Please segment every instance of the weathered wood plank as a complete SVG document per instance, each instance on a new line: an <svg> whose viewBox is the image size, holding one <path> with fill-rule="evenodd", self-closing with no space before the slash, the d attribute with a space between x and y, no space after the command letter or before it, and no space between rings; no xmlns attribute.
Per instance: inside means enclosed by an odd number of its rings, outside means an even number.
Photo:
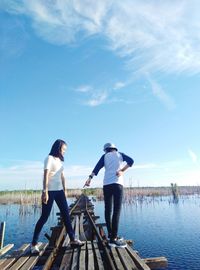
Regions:
<svg viewBox="0 0 200 270"><path fill-rule="evenodd" d="M75 247L73 255L72 262L71 270L75 270L78 269L78 260L79 250L80 249L76 248ZM75 217L75 238L79 239L77 238L79 238L79 217L77 214Z"/></svg>
<svg viewBox="0 0 200 270"><path fill-rule="evenodd" d="M138 269L133 261L130 257L125 248L118 248L116 249L118 254L119 254L120 259L124 267L124 269L129 270L138 270Z"/></svg>
<svg viewBox="0 0 200 270"><path fill-rule="evenodd" d="M20 249L16 251L13 251L13 252L10 256L5 259L1 259L0 262L0 269L3 270L10 268L8 267L10 266L22 255L27 251L30 246L30 244L25 244L23 245L22 245ZM1 264L1 260L3 260L2 262Z"/></svg>
<svg viewBox="0 0 200 270"><path fill-rule="evenodd" d="M146 270L150 270L149 266L145 264L145 263L133 249L128 245L127 245L126 249L137 266L141 268L138 269Z"/></svg>
<svg viewBox="0 0 200 270"><path fill-rule="evenodd" d="M98 268L99 270L103 270L104 268L104 267L102 259L99 248L98 249L98 245L96 241L94 239L93 244L93 246L96 259L96 264L97 262Z"/></svg>
<svg viewBox="0 0 200 270"><path fill-rule="evenodd" d="M6 224L5 222L1 222L0 229L0 249L4 248L3 247L4 241L5 228Z"/></svg>
<svg viewBox="0 0 200 270"><path fill-rule="evenodd" d="M84 214L82 213L80 217L80 235L79 239L82 241L86 241L87 240L84 232L83 221Z"/></svg>
<svg viewBox="0 0 200 270"><path fill-rule="evenodd" d="M120 259L116 250L116 248L112 247L110 247L110 251L111 255L113 258L114 263L117 270L123 270L124 268L122 263Z"/></svg>
<svg viewBox="0 0 200 270"><path fill-rule="evenodd" d="M166 258L164 257L156 257L152 258L146 258L142 259L151 269L155 269L166 268L168 264L168 262Z"/></svg>
<svg viewBox="0 0 200 270"><path fill-rule="evenodd" d="M14 244L9 244L0 249L0 256L4 255L6 253L12 248L13 248Z"/></svg>
<svg viewBox="0 0 200 270"><path fill-rule="evenodd" d="M94 255L93 253L91 241L88 241L87 243L87 247L88 261L88 269L93 270L95 270L94 263Z"/></svg>
<svg viewBox="0 0 200 270"><path fill-rule="evenodd" d="M16 270L20 269L29 258L30 258L31 254L30 252L26 252L26 253L22 255L19 259L17 259L13 265L8 269L10 270ZM38 245L39 249L42 245L42 243L39 243Z"/></svg>
<svg viewBox="0 0 200 270"><path fill-rule="evenodd" d="M85 270L86 268L86 243L85 245L81 247L79 259L79 270Z"/></svg>
<svg viewBox="0 0 200 270"><path fill-rule="evenodd" d="M36 255L31 255L31 256L26 262L20 269L21 270L28 270L32 269L32 268L37 262L42 255L45 251L45 250L48 245L49 244L43 243L40 247L40 254Z"/></svg>
<svg viewBox="0 0 200 270"><path fill-rule="evenodd" d="M63 256L61 264L59 270L71 270L71 264L73 253L73 249L72 249L69 247L67 247Z"/></svg>

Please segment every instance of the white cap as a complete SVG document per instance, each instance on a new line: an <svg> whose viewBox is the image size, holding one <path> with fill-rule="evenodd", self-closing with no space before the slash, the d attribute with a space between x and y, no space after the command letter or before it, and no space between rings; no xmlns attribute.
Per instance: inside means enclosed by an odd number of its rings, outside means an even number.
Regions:
<svg viewBox="0 0 200 270"><path fill-rule="evenodd" d="M103 150L105 151L105 150L109 148L118 150L116 146L112 143L106 143L104 146Z"/></svg>

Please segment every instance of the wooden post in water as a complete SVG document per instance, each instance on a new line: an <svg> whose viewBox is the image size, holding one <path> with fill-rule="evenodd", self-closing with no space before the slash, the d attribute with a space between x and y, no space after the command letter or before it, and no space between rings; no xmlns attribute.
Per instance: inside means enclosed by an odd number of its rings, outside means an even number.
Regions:
<svg viewBox="0 0 200 270"><path fill-rule="evenodd" d="M173 198L173 200L174 202L178 202L178 190L176 182L175 184L171 183L171 187Z"/></svg>
<svg viewBox="0 0 200 270"><path fill-rule="evenodd" d="M1 222L0 231L0 249L4 248L3 247L4 241L5 227L5 222Z"/></svg>

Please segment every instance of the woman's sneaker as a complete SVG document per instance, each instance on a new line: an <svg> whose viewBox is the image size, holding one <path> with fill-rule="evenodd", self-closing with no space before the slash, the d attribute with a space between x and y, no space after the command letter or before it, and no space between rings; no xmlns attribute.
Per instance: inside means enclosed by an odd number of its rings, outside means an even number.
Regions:
<svg viewBox="0 0 200 270"><path fill-rule="evenodd" d="M123 241L124 239L124 237L119 236L115 237L118 239L116 240ZM109 234L107 238L109 241L111 238L111 236Z"/></svg>
<svg viewBox="0 0 200 270"><path fill-rule="evenodd" d="M125 241L123 239L121 240L117 238L113 240L110 240L109 245L110 247L123 248L127 247L127 245Z"/></svg>
<svg viewBox="0 0 200 270"><path fill-rule="evenodd" d="M70 246L73 248L75 248L83 246L85 243L84 242L79 240L80 239L75 239L72 241L70 241Z"/></svg>
<svg viewBox="0 0 200 270"><path fill-rule="evenodd" d="M39 254L40 252L38 244L34 245L31 245L31 251L30 249L31 254Z"/></svg>

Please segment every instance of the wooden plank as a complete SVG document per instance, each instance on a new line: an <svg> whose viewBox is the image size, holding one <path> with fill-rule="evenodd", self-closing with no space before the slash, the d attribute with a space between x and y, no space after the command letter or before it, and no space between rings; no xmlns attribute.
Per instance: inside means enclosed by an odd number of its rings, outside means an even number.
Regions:
<svg viewBox="0 0 200 270"><path fill-rule="evenodd" d="M87 243L87 247L88 261L88 269L91 270L95 270L94 263L94 255L93 253L91 241L88 241Z"/></svg>
<svg viewBox="0 0 200 270"><path fill-rule="evenodd" d="M10 270L17 270L21 268L26 262L30 258L31 254L30 252L27 252L24 254L17 260L16 261L9 269ZM39 249L42 245L42 243L39 243L38 245Z"/></svg>
<svg viewBox="0 0 200 270"><path fill-rule="evenodd" d="M42 255L45 251L45 250L48 245L49 244L43 243L40 247L40 253L36 255L33 254L20 269L21 270L28 270L32 269L32 268L37 262Z"/></svg>
<svg viewBox="0 0 200 270"><path fill-rule="evenodd" d="M83 221L84 214L82 213L80 217L80 235L79 239L82 241L86 241L87 240L84 232Z"/></svg>
<svg viewBox="0 0 200 270"><path fill-rule="evenodd" d="M138 269L133 261L130 257L125 248L117 248L116 250L119 255L119 256L124 267L124 269L129 270L138 270Z"/></svg>
<svg viewBox="0 0 200 270"><path fill-rule="evenodd" d="M59 270L71 270L71 264L73 253L73 249L72 249L69 247L67 247L63 256L61 264Z"/></svg>
<svg viewBox="0 0 200 270"><path fill-rule="evenodd" d="M85 270L86 268L86 243L85 245L81 247L79 259L79 270Z"/></svg>
<svg viewBox="0 0 200 270"><path fill-rule="evenodd" d="M155 257L153 258L148 258L142 259L150 268L151 269L155 269L166 268L168 264L168 262L166 258L167 257Z"/></svg>
<svg viewBox="0 0 200 270"><path fill-rule="evenodd" d="M139 269L146 270L150 270L149 266L145 263L133 249L128 245L127 245L126 249L135 263L139 268Z"/></svg>
<svg viewBox="0 0 200 270"><path fill-rule="evenodd" d="M0 229L0 249L4 248L3 247L4 241L5 228L5 224L6 226L5 222L1 222Z"/></svg>
<svg viewBox="0 0 200 270"><path fill-rule="evenodd" d="M13 248L14 244L9 244L0 249L0 256L5 254L6 253L12 248Z"/></svg>
<svg viewBox="0 0 200 270"><path fill-rule="evenodd" d="M3 260L2 264L0 259L0 262L1 270L9 269L7 268L12 265L17 259L27 251L30 246L30 244L24 244L19 250L15 251L13 251L13 252L10 256L5 259L1 259Z"/></svg>
<svg viewBox="0 0 200 270"><path fill-rule="evenodd" d="M78 261L79 249L77 248L75 248L73 253L73 257L72 262L71 270L75 270L78 269ZM79 239L79 217L77 214L75 217L75 238Z"/></svg>
<svg viewBox="0 0 200 270"><path fill-rule="evenodd" d="M79 239L79 217L77 214L75 217L75 238Z"/></svg>
<svg viewBox="0 0 200 270"><path fill-rule="evenodd" d="M120 259L116 250L116 248L112 247L110 247L110 251L114 261L115 266L117 270L123 270L124 268L122 263Z"/></svg>
<svg viewBox="0 0 200 270"><path fill-rule="evenodd" d="M57 227L51 228L52 232L49 242L49 246L52 247L54 247L56 244L56 242L63 228L64 229L66 228L59 226L55 226Z"/></svg>
<svg viewBox="0 0 200 270"><path fill-rule="evenodd" d="M96 259L96 260L98 267L99 270L104 270L104 267L102 259L99 248L98 249L97 241L93 241L93 246Z"/></svg>

